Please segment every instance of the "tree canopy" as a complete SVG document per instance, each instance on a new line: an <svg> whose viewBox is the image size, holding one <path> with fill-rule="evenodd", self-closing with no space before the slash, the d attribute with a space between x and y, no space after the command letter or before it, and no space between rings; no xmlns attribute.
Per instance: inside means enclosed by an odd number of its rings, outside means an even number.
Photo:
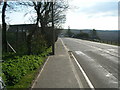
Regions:
<svg viewBox="0 0 120 90"><path fill-rule="evenodd" d="M11 12L13 13L18 11L19 12L20 10L24 12L25 12L25 14L24 16L28 17L27 16L27 15L32 13L33 17L32 15L29 20L33 22L34 22L34 25L35 23L38 28L38 26L41 27L41 32L43 36L44 36L46 40L49 39L47 42L51 41L50 40L50 37L47 36L52 36L46 33L48 33L47 30L49 27L52 27L52 20L54 23L55 28L59 28L62 27L62 26L65 22L66 18L64 17L66 16L65 13L66 12L68 8L68 3L63 0L54 0L55 1L56 2L52 2L53 1L53 0L51 0L51 2L48 2L47 2L44 0L39 1L41 2L35 1L29 0L31 1L25 1L21 2L15 1L16 2L12 1L9 1L0 3L2 6L3 10L2 15L3 13L2 18L2 24L3 22L2 28L4 29L2 29L4 34L3 35L4 38L3 39L4 43L7 42L6 37L6 20L7 13L5 13L7 9L7 12L11 13ZM29 43L28 46L30 50L31 45L31 41L33 36L35 33L37 29L33 29L35 30L32 30L28 33L27 38L27 42ZM31 8L32 7L31 11L27 9ZM52 10L52 4L53 6L53 12ZM6 47L7 47L7 45L3 45ZM26 8L21 8L21 7L25 7ZM53 13L53 16L52 14Z"/></svg>

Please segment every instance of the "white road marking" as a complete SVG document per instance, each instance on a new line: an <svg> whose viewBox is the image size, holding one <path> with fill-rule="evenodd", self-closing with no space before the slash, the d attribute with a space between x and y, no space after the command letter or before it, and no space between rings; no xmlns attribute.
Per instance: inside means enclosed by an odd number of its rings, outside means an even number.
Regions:
<svg viewBox="0 0 120 90"><path fill-rule="evenodd" d="M97 68L99 69L97 70L101 70L99 71L104 72L103 75L107 77L108 79L109 77L108 81L109 79L109 83L118 83L118 81L116 77L114 77L112 73L108 73L110 72L108 71L99 64L98 63L93 60L95 59L92 59L92 58L88 56L84 53L80 51L75 51L76 54L81 56L85 55L83 56L87 58L87 60L92 61L94 61L95 62L94 67ZM77 62L77 59L73 56L76 60Z"/></svg>
<svg viewBox="0 0 120 90"><path fill-rule="evenodd" d="M64 45L64 44L62 39L60 38L61 41L63 45L67 52L70 50Z"/></svg>
<svg viewBox="0 0 120 90"><path fill-rule="evenodd" d="M82 52L80 51L76 51L75 50L76 54L81 55L86 55Z"/></svg>
<svg viewBox="0 0 120 90"><path fill-rule="evenodd" d="M86 52L90 51L97 54L102 56L106 58L116 64L118 64L118 58L113 56L109 54L104 52L100 52L100 50L94 50L88 49L90 50L84 50L84 52ZM77 51L76 53L78 54ZM78 50L78 52L79 52L79 51Z"/></svg>
<svg viewBox="0 0 120 90"><path fill-rule="evenodd" d="M71 64L72 70L74 73L76 79L79 85L79 88L84 88L82 82L81 82L77 72L74 66L70 57L69 58Z"/></svg>
<svg viewBox="0 0 120 90"><path fill-rule="evenodd" d="M77 60L71 52L72 56L77 64L79 68L83 74L84 78L85 76L86 81L91 89L94 90L95 90L94 86L93 85L84 71L80 65ZM61 41L66 50L69 50L64 44L61 38L60 39ZM81 54L83 54L82 52Z"/></svg>
<svg viewBox="0 0 120 90"><path fill-rule="evenodd" d="M115 77L114 77L112 73L108 73L110 72L108 71L100 65L96 66L101 68L98 69L102 69L100 70L104 71L104 74L108 79L109 80L108 83L116 83L118 88L118 79Z"/></svg>
<svg viewBox="0 0 120 90"><path fill-rule="evenodd" d="M118 58L108 55L110 54L99 53L100 55L108 59L113 62L113 63L118 64Z"/></svg>
<svg viewBox="0 0 120 90"><path fill-rule="evenodd" d="M84 55L82 56L87 57L88 60L91 61L95 61L90 57L88 56L84 53L80 51L75 51L75 53L79 55Z"/></svg>
<svg viewBox="0 0 120 90"><path fill-rule="evenodd" d="M86 80L86 81L91 89L94 90L95 90L95 89L93 85L88 77L81 66L78 62L74 55L73 55L71 52L72 56L77 64L79 68L83 74Z"/></svg>
<svg viewBox="0 0 120 90"><path fill-rule="evenodd" d="M109 77L113 74L109 73L105 76L108 77Z"/></svg>
<svg viewBox="0 0 120 90"><path fill-rule="evenodd" d="M95 63L94 63L95 65L93 66L98 69L98 71L103 72L103 76L106 77L106 80L108 80L108 83L115 85L115 86L111 86L111 87L118 87L118 79L113 76L114 75L108 72L105 68L102 67L101 65L95 62L93 59L85 54L83 52L80 51L76 51L76 54L81 55L81 56L84 55L84 57L87 57L88 60L91 61L91 60L94 61ZM81 44L86 45L87 46L95 48L96 50L103 51L104 53L106 53L110 55L112 54L106 51L103 48L101 49L102 48L94 47L94 46L90 46L82 43ZM79 64L80 65L74 55L72 54L75 61L75 60L79 68L80 68ZM75 42L80 43L81 43L74 40ZM116 83L116 84L113 84L113 83ZM115 47L117 47L116 45ZM117 56L118 58L119 56ZM90 59L92 59L90 60ZM81 67L81 68L83 68ZM91 83L91 84L93 84ZM71 40L71 39L70 39ZM101 44L102 45L102 44ZM114 46L113 47L114 47ZM104 50L104 51L103 50ZM110 50L109 51L110 51ZM112 50L111 51L112 51ZM114 56L114 55L113 55ZM116 56L116 55L115 55ZM95 64L96 63L96 64ZM89 80L89 79L88 79ZM116 85L117 84L117 85ZM92 86L91 87L92 87Z"/></svg>
<svg viewBox="0 0 120 90"><path fill-rule="evenodd" d="M95 49L106 53L117 57L120 57L120 56L117 56L119 55L114 53L110 54L112 53L108 50L107 50L93 46L84 44L85 43L81 43L76 40L75 42L85 45L89 47L95 48Z"/></svg>
<svg viewBox="0 0 120 90"><path fill-rule="evenodd" d="M81 82L76 70L70 58L69 56L69 59L71 64L72 70L78 83L79 87L80 88L84 88L82 82ZM68 53L69 50L64 44L61 38L60 39L62 43L62 44Z"/></svg>
<svg viewBox="0 0 120 90"><path fill-rule="evenodd" d="M118 53L118 49L106 49L113 52Z"/></svg>

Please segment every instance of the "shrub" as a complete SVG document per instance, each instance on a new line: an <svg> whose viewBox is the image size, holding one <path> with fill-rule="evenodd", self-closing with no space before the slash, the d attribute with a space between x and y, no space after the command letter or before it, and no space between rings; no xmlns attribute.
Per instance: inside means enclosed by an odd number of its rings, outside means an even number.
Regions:
<svg viewBox="0 0 120 90"><path fill-rule="evenodd" d="M88 39L89 38L89 34L87 33L82 33L84 32L78 34L74 37L81 39Z"/></svg>
<svg viewBox="0 0 120 90"><path fill-rule="evenodd" d="M37 69L42 63L43 65L44 59L45 58L39 56L33 55L27 56L29 55L26 55L21 57L19 56L15 56L14 58L10 59L2 64L3 74L4 72L3 78L4 76L6 81L4 82L8 85L15 85L19 80L20 82L21 77L25 75L30 71Z"/></svg>
<svg viewBox="0 0 120 90"><path fill-rule="evenodd" d="M38 55L26 55L20 56L16 54L12 53L8 53L3 55L3 60L6 61L2 63L2 69L3 73L2 74L3 80L4 80L6 85L8 86L12 86L19 82L23 76L27 75L28 73L35 70L41 66L45 61L46 56L51 52L51 48L46 49L43 53L42 53Z"/></svg>

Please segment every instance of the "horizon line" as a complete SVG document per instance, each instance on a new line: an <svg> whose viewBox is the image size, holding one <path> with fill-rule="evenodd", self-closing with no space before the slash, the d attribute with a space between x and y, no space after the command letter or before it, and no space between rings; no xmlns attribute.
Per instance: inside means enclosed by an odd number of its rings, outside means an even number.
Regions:
<svg viewBox="0 0 120 90"><path fill-rule="evenodd" d="M77 29L71 28L69 29L80 30L94 30L92 29ZM108 30L110 29L94 29L97 30ZM117 30L115 31L120 31L118 29L116 30L115 28L114 31ZM69 28L65 28L63 29L67 29ZM110 31L111 31L112 30L110 30Z"/></svg>

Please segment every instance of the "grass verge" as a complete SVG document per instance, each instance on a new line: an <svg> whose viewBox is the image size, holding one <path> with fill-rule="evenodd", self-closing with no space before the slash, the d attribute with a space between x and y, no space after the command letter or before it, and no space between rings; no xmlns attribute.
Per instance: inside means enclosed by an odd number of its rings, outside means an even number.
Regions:
<svg viewBox="0 0 120 90"><path fill-rule="evenodd" d="M3 64L3 78L6 84L6 88L10 89L13 88L30 88L32 83L33 83L33 81L38 73L42 67L44 63L45 62L47 57L49 54L50 52L51 54L51 48L48 49L44 52L39 55L29 55L17 56L16 58L16 56L11 59L9 57Z"/></svg>

